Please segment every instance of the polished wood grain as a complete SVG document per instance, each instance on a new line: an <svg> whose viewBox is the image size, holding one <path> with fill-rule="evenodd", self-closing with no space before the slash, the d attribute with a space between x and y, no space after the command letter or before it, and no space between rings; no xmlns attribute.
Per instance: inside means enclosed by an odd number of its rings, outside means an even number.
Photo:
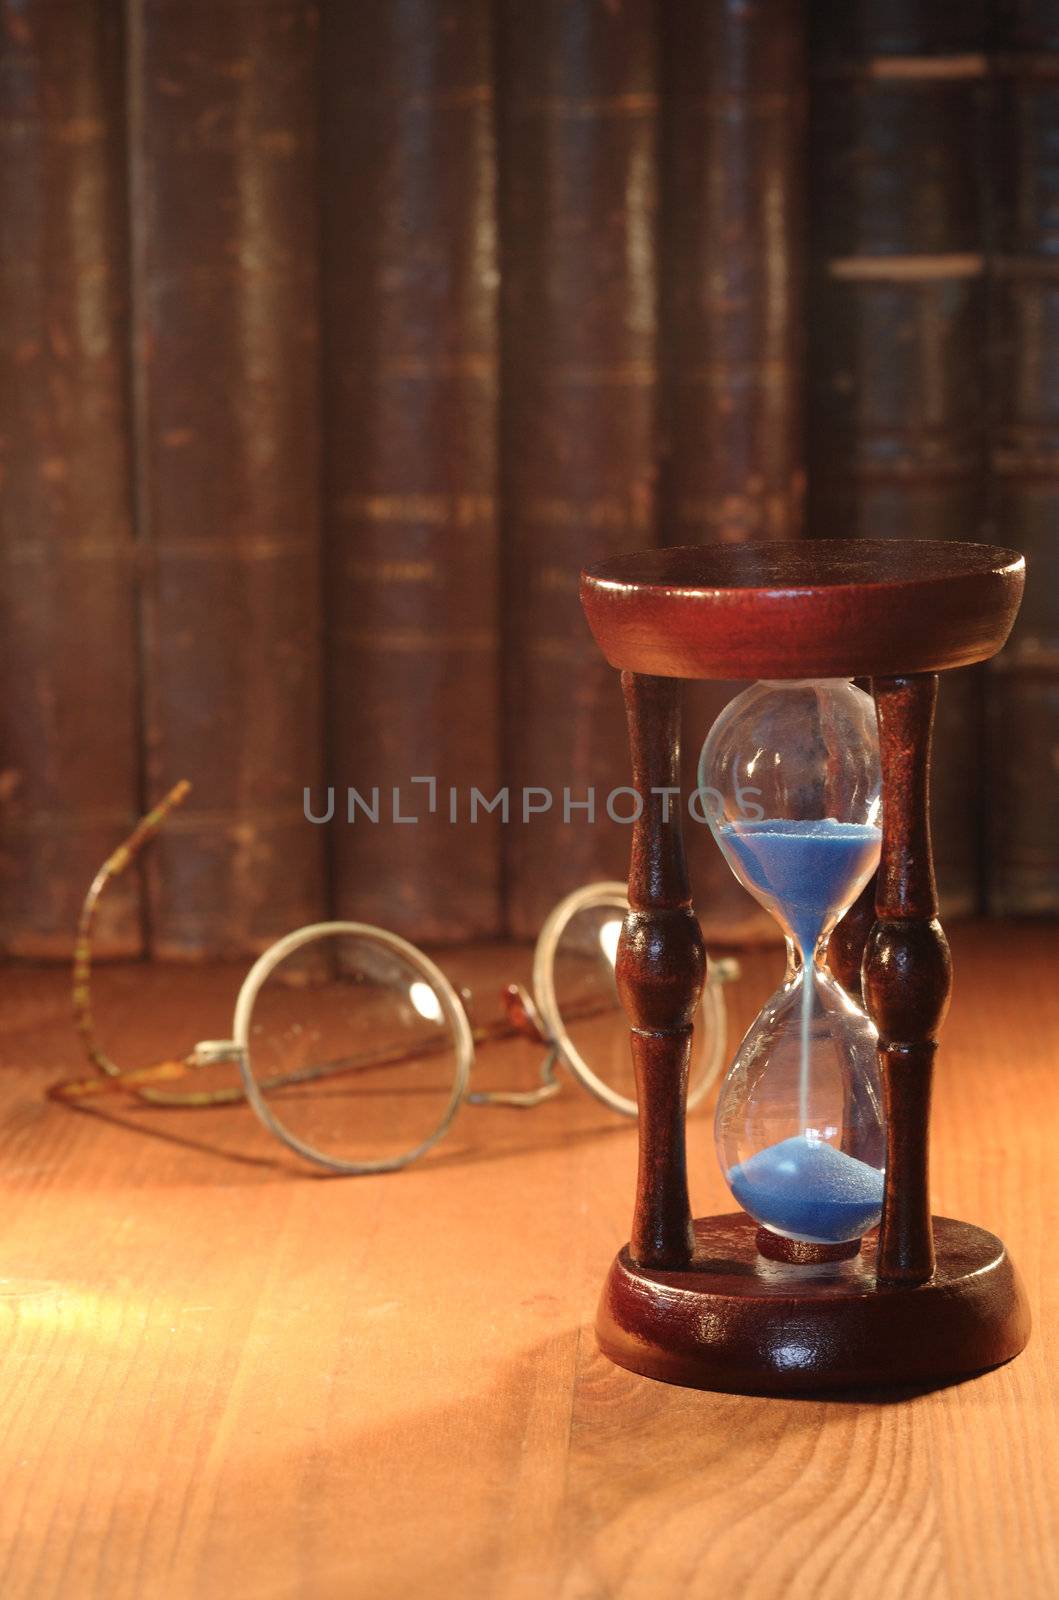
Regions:
<svg viewBox="0 0 1059 1600"><path fill-rule="evenodd" d="M886 1109L886 1177L878 1256L880 1282L916 1284L928 1281L935 1270L928 1173L931 1089L938 1037L953 989L950 950L937 915L939 909L933 867L929 799L932 731L938 690L937 675L875 679L873 686L878 721L882 779L882 844L876 887L876 922L866 942L861 985L869 1014L879 1030L879 1058Z"/></svg>
<svg viewBox="0 0 1059 1600"><path fill-rule="evenodd" d="M603 1289L596 1327L600 1350L620 1365L643 1376L698 1388L748 1394L797 1395L871 1389L882 1397L888 1388L937 1385L979 1374L1013 1358L1024 1349L1030 1330L1029 1309L1017 1270L1001 1240L986 1230L940 1215L927 1219L933 1266L930 1282L882 1284L882 1235L873 1232L843 1249L808 1244L785 1251L769 1247L769 1234L742 1211L694 1219L694 1249L685 1269L651 1270L627 1247L616 1258Z"/></svg>
<svg viewBox="0 0 1059 1600"><path fill-rule="evenodd" d="M933 673L986 660L999 650L1010 632L1024 589L1025 561L1017 552L981 544L934 540L834 540L812 539L679 547L614 557L587 570L581 580L581 601L600 650L613 666L638 673L689 678L748 679Z"/></svg>
<svg viewBox="0 0 1059 1600"><path fill-rule="evenodd" d="M630 1245L633 1259L650 1267L686 1267L693 1247L687 1182L685 1121L693 1023L706 975L707 958L700 926L692 910L679 807L671 803L679 790L681 701L677 680L622 674L632 756L633 782L641 804L633 830L628 906L618 947L615 974L618 993L630 1025L630 1041L636 1076L639 1142L637 1186Z"/></svg>
<svg viewBox="0 0 1059 1600"><path fill-rule="evenodd" d="M1035 1333L1020 1360L961 1386L888 1398L766 1400L686 1390L635 1377L601 1358L591 1331L599 1285L628 1220L637 1133L572 1087L532 1113L465 1108L437 1151L407 1173L354 1180L318 1179L276 1150L245 1111L78 1113L43 1100L44 1084L77 1068L62 978L38 971L4 972L0 1250L0 1591L7 1600L320 1600L418 1595L476 1600L686 1600L844 1600L852 1591L880 1600L1049 1600L1059 1589L1059 1435L1056 1428L1059 1073L1059 929L1013 925L952 930L957 982L937 1073L932 1140L933 1208L1000 1232L1018 1260L1032 1301ZM97 1010L120 1061L161 1056L228 1027L237 972L106 971ZM714 1158L708 1106L688 1119L689 1178L697 1215L732 1208ZM777 950L744 957L744 977L730 996L736 1037L778 982L783 956ZM521 1042L482 1052L476 1084L532 1083L538 1058ZM520 972L517 954L492 950L445 965L481 992Z"/></svg>

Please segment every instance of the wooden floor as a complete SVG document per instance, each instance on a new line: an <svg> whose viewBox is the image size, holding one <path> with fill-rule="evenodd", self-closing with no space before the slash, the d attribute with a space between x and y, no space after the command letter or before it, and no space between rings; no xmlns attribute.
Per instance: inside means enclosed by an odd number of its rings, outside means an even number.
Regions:
<svg viewBox="0 0 1059 1600"><path fill-rule="evenodd" d="M613 1251L626 1237L634 1172L634 1132L572 1086L533 1113L464 1107L447 1141L409 1172L367 1179L320 1180L273 1147L247 1110L103 1115L47 1103L44 1085L77 1069L61 975L30 970L4 973L0 1421L0 1593L4 1600L213 1600L408 1596L716 1599L1053 1597L1059 1594L1056 1347L1059 1127L1059 929L957 930L957 986L942 1058L935 1125L934 1206L1001 1232L1020 1265L1034 1306L1035 1334L1022 1359L970 1383L909 1398L783 1402L681 1391L627 1375L599 1358L592 1331L595 1296ZM237 974L125 969L107 976L113 1042L126 1058L161 1056L226 1029ZM697 1210L731 1209L713 1155L708 1111L689 1129L693 1197ZM777 953L752 956L731 1002L738 1031L775 984ZM532 1046L492 1046L478 1080L534 1079ZM497 954L461 965L492 984Z"/></svg>

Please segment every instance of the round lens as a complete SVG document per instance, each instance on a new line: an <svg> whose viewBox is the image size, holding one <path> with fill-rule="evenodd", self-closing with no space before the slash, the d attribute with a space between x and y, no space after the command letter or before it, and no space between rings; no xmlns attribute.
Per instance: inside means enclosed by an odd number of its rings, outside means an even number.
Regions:
<svg viewBox="0 0 1059 1600"><path fill-rule="evenodd" d="M248 1098L272 1130L301 1153L339 1170L384 1170L406 1164L445 1131L466 1086L472 1043L466 1016L446 979L423 954L393 935L359 925L327 924L299 931L272 948L251 970L238 1001L233 1036L243 1051L243 1072Z"/></svg>
<svg viewBox="0 0 1059 1600"><path fill-rule="evenodd" d="M636 1092L627 1021L618 996L615 980L616 953L627 903L623 884L590 885L561 903L550 916L538 942L534 966L534 989L544 1020L558 1041L564 1059L583 1083L614 1109L636 1115ZM720 1070L723 1045L724 1009L716 984L707 985L694 1031L689 1084L689 1106L700 1101Z"/></svg>

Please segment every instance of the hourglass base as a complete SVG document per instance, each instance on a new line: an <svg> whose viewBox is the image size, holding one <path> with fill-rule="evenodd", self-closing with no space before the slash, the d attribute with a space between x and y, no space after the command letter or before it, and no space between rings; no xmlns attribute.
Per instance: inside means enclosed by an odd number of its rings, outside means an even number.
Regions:
<svg viewBox="0 0 1059 1600"><path fill-rule="evenodd" d="M1030 1318L1022 1283L1001 1241L983 1229L946 1218L933 1218L937 1267L931 1282L914 1287L876 1287L874 1234L866 1237L856 1258L811 1266L792 1266L763 1258L756 1247L757 1225L744 1212L696 1220L694 1259L688 1271L665 1272L635 1266L626 1247L616 1258L604 1288L596 1324L601 1351L617 1364L645 1376L680 1385L731 1392L789 1394L825 1389L933 1386L971 1376L1016 1357L1028 1341Z"/></svg>

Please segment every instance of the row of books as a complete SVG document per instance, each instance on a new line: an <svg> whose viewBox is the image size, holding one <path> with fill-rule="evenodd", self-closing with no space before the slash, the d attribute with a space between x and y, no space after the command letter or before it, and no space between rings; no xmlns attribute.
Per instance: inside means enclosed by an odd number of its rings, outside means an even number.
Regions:
<svg viewBox="0 0 1059 1600"><path fill-rule="evenodd" d="M611 553L666 542L819 536L980 537L1027 550L1031 584L1015 641L994 667L945 680L937 738L935 813L941 883L948 911L1059 909L1059 848L1046 792L1059 745L1059 599L1050 511L1059 497L1059 387L1050 365L1059 310L1059 5L690 0L411 0L399 6L317 6L313 0L131 0L25 0L0 38L0 228L0 564L0 943L12 955L67 955L83 888L144 805L182 776L194 785L144 871L116 884L99 929L103 952L197 958L242 954L326 914L376 921L423 942L535 932L556 897L591 878L624 876L629 832L576 806L521 816L439 802L451 791L608 793L628 775L620 693L583 624L576 592L580 566ZM710 936L752 940L764 925L698 827L689 848L700 910ZM430 776L416 823L346 821L346 790L386 795ZM688 694L688 760L732 686L693 685ZM328 786L340 797L327 825L306 820L305 791L318 812Z"/></svg>

